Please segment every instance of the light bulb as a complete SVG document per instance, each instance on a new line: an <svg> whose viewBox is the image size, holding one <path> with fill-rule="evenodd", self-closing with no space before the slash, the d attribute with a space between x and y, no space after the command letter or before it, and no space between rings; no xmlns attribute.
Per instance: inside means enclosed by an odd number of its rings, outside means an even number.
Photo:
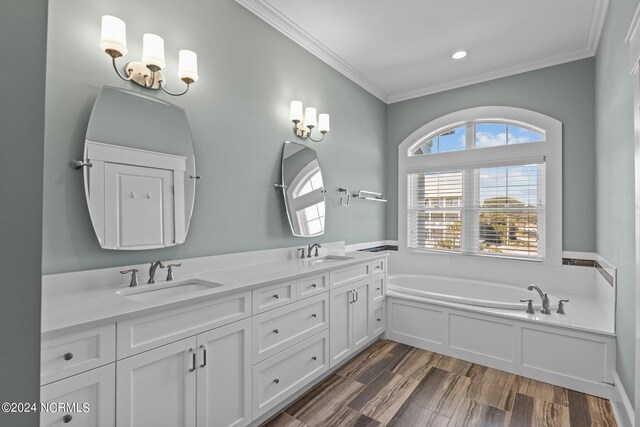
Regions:
<svg viewBox="0 0 640 427"><path fill-rule="evenodd" d="M164 40L157 35L148 33L143 35L143 48L142 61L151 71L159 71L165 67L164 44Z"/></svg>
<svg viewBox="0 0 640 427"><path fill-rule="evenodd" d="M305 109L304 120L304 125L310 129L316 126L317 124L316 112L316 108L312 107L308 107Z"/></svg>
<svg viewBox="0 0 640 427"><path fill-rule="evenodd" d="M322 133L326 133L330 131L330 118L329 114L328 114L322 113L324 114L319 114L318 119L318 130Z"/></svg>
<svg viewBox="0 0 640 427"><path fill-rule="evenodd" d="M196 82L198 80L197 55L193 51L187 50L179 50L179 56L178 77L183 81L188 84Z"/></svg>
<svg viewBox="0 0 640 427"><path fill-rule="evenodd" d="M293 123L298 122L302 121L303 117L302 108L303 110L303 105L301 101L293 100L295 101L291 101L290 112L290 119Z"/></svg>

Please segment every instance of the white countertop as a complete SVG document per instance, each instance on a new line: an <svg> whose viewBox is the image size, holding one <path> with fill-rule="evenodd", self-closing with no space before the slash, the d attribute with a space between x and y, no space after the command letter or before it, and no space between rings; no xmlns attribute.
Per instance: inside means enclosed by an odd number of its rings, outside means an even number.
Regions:
<svg viewBox="0 0 640 427"><path fill-rule="evenodd" d="M305 276L322 273L387 256L385 252L351 252L330 255L349 256L349 260L335 260L327 263L313 264L313 258L307 260L291 259L250 264L224 269L206 271L181 277L177 271L177 279L198 279L223 285L222 286L177 296L160 301L140 302L116 293L129 287L121 285L117 287L112 286L53 295L43 296L42 303L42 334L51 334L64 331L71 331L77 328L97 326L173 308L187 306L204 301L229 295L235 293L290 280ZM164 281L159 281L154 285L139 285L140 287L161 285Z"/></svg>

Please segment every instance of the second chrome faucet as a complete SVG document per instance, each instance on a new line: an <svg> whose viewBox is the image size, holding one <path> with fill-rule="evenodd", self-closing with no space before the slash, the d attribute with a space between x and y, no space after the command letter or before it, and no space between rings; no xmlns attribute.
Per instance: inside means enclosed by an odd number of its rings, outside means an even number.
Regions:
<svg viewBox="0 0 640 427"><path fill-rule="evenodd" d="M527 289L531 291L533 290L537 291L541 299L542 303L542 308L541 313L546 314L551 314L549 298L547 294L542 292L540 288L536 285L531 284Z"/></svg>

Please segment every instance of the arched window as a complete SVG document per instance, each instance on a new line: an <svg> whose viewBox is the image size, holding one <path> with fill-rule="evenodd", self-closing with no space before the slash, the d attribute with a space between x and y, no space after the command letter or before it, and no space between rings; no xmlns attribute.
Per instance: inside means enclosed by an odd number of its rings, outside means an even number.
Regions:
<svg viewBox="0 0 640 427"><path fill-rule="evenodd" d="M406 251L424 251L455 254L476 255L532 260L560 264L562 256L562 124L555 119L532 111L508 107L479 107L453 113L432 121L409 136L399 147L399 249Z"/></svg>

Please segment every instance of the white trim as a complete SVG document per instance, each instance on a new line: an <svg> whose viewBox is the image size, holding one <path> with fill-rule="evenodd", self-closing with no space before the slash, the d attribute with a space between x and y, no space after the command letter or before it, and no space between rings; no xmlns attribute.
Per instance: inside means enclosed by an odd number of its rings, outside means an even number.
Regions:
<svg viewBox="0 0 640 427"><path fill-rule="evenodd" d="M382 101L386 103L390 95L375 83L305 31L277 10L265 0L235 0L240 4L315 56Z"/></svg>
<svg viewBox="0 0 640 427"><path fill-rule="evenodd" d="M439 156L461 163L471 155L477 165L494 161L497 155L509 149L510 155L521 157L546 156L545 223L545 264L561 265L562 261L562 185L555 185L562 182L562 123L554 118L529 110L519 108L502 106L484 106L457 111L438 118L417 129L398 146L398 251L407 252L407 203L408 191L407 174L416 167L429 167L437 163ZM446 153L442 155L408 156L409 149L434 131L452 124L481 120L495 120L525 123L545 131L545 141L540 142L502 147L494 147ZM450 255L462 260L460 254Z"/></svg>
<svg viewBox="0 0 640 427"><path fill-rule="evenodd" d="M596 260L598 256L596 253L592 252L587 252L567 251L563 251L563 258L579 259L588 260Z"/></svg>
<svg viewBox="0 0 640 427"><path fill-rule="evenodd" d="M625 43L629 43L634 33L637 28L640 21L640 4L639 4L635 12L630 24L627 34L625 38Z"/></svg>
<svg viewBox="0 0 640 427"><path fill-rule="evenodd" d="M471 77L437 85L433 85L406 92L394 94L389 94L377 84L343 59L288 18L265 0L235 0L240 4L318 58L384 102L389 104L457 88L492 80L595 56L606 16L609 0L596 0L592 11L589 28L584 47L539 59L519 65L501 68Z"/></svg>
<svg viewBox="0 0 640 427"><path fill-rule="evenodd" d="M446 91L506 77L549 67L579 60L595 56L595 52L585 48L584 48L536 60L523 64L495 69L488 72L475 75L471 77L455 80L442 84L429 86L411 91L390 95L387 100L387 104L395 103L428 95Z"/></svg>
<svg viewBox="0 0 640 427"><path fill-rule="evenodd" d="M632 405L624 387L621 382L619 377L617 371L614 371L613 378L614 387L612 391L611 405L618 427L630 427L635 425L635 413Z"/></svg>

